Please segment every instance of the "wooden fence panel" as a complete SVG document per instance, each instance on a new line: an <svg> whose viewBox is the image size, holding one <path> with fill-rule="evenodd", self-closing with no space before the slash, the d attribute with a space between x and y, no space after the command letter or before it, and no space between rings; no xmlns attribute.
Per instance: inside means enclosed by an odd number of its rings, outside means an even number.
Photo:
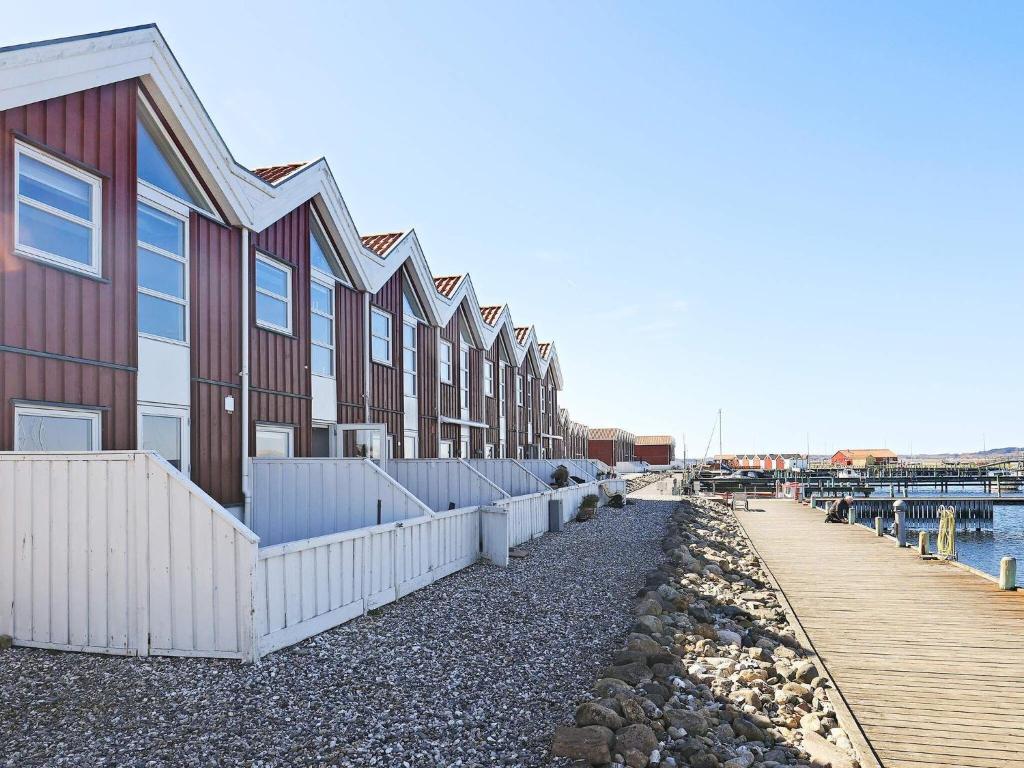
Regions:
<svg viewBox="0 0 1024 768"><path fill-rule="evenodd" d="M466 463L489 479L493 483L501 488L511 496L520 496L544 491L548 489L548 485L531 473L514 459L467 459Z"/></svg>
<svg viewBox="0 0 1024 768"><path fill-rule="evenodd" d="M456 509L488 504L497 499L509 497L507 493L463 460L457 459L397 459L387 461L387 472L431 509L436 512L447 511L452 503Z"/></svg>

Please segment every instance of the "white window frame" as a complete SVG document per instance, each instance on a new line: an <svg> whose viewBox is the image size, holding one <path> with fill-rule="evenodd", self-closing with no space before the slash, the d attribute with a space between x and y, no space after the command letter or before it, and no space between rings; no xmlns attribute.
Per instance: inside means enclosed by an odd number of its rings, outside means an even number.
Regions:
<svg viewBox="0 0 1024 768"><path fill-rule="evenodd" d="M495 458L495 444L485 444L485 458L490 459Z"/></svg>
<svg viewBox="0 0 1024 768"><path fill-rule="evenodd" d="M442 383L453 384L453 343L442 339L440 343L439 358L439 369L440 379ZM447 349L447 360L446 362L440 352L440 350ZM445 373L445 365L447 365L447 373Z"/></svg>
<svg viewBox="0 0 1024 768"><path fill-rule="evenodd" d="M260 252L256 252L256 264L261 262L272 268L286 272L287 295L280 295L258 285L258 270L254 269L253 278L256 294L262 294L280 301L284 301L286 305L287 326L280 326L274 323L259 319L258 308L258 302L254 302L254 310L257 326L275 331L292 334L293 318L293 302L292 298L293 290L292 285L293 271L291 266Z"/></svg>
<svg viewBox="0 0 1024 768"><path fill-rule="evenodd" d="M454 441L450 440L441 440L439 443L439 458L453 458L454 454Z"/></svg>
<svg viewBox="0 0 1024 768"><path fill-rule="evenodd" d="M498 370L499 382L498 380L499 406L499 417L506 417L507 405L506 401L507 397L507 366L504 362L499 362Z"/></svg>
<svg viewBox="0 0 1024 768"><path fill-rule="evenodd" d="M267 432L281 434L285 434L288 439L287 459L294 457L294 447L295 427L290 425L262 423L257 423L255 430L255 439L253 444L254 450L258 446L259 436L261 432Z"/></svg>
<svg viewBox="0 0 1024 768"><path fill-rule="evenodd" d="M542 383L541 387L540 396L540 413L543 415L547 413L546 405L548 390L547 386Z"/></svg>
<svg viewBox="0 0 1024 768"><path fill-rule="evenodd" d="M312 331L312 320L310 331L310 345L330 350L331 369L329 374L325 374L313 372L312 374L323 378L336 378L336 337L337 333L335 323L335 301L334 280L327 277L320 277L321 273L317 270L311 270L311 291L314 284L328 291L330 298L330 315L313 308L312 294L310 298L310 314L329 319L331 330L331 342L329 346L315 340ZM310 363L312 370L312 353Z"/></svg>
<svg viewBox="0 0 1024 768"><path fill-rule="evenodd" d="M419 347L418 332L418 323L413 319L403 320L402 355L403 390L404 397L418 397L419 367L418 351ZM406 328L412 329L413 347L406 346L405 333ZM405 375L412 376L413 386L411 392L405 386ZM407 353L411 354L415 369L410 371L407 365Z"/></svg>
<svg viewBox="0 0 1024 768"><path fill-rule="evenodd" d="M333 257L342 272L342 277L333 273L325 273L320 269L314 266L310 257L310 266L311 274L319 276L325 281L338 282L348 287L352 287L352 283L349 277L347 268L328 235L322 220L315 207L311 206L311 216L309 238L316 239L329 261Z"/></svg>
<svg viewBox="0 0 1024 768"><path fill-rule="evenodd" d="M144 417L148 416L153 417L174 418L179 421L179 439L181 443L181 459L182 467L180 472L187 477L191 477L190 433L191 429L189 408L177 406L166 406L140 403L138 407L137 430L138 434L137 443L141 451L145 437L144 430Z"/></svg>
<svg viewBox="0 0 1024 768"><path fill-rule="evenodd" d="M460 344L459 371L460 409L462 419L469 419L470 415L470 366L471 354L469 345L463 340Z"/></svg>
<svg viewBox="0 0 1024 768"><path fill-rule="evenodd" d="M517 459L523 459L524 457L524 449L522 445L518 445L516 451L517 455Z"/></svg>
<svg viewBox="0 0 1024 768"><path fill-rule="evenodd" d="M471 443L470 438L466 437L464 438L460 438L460 458L465 459L469 459L470 447Z"/></svg>
<svg viewBox="0 0 1024 768"><path fill-rule="evenodd" d="M418 458L418 433L411 431L407 431L404 433L403 444L403 449L404 457L408 459L413 459Z"/></svg>
<svg viewBox="0 0 1024 768"><path fill-rule="evenodd" d="M311 430L320 429L328 429L328 458L332 458L336 457L337 451L337 434L336 430L337 424L332 422L320 421L312 421ZM311 447L312 445L312 434L311 436Z"/></svg>
<svg viewBox="0 0 1024 768"><path fill-rule="evenodd" d="M181 221L183 228L183 252L181 256L140 240L137 232L136 249L143 248L163 257L179 262L184 265L183 280L183 299L143 287L137 283L137 292L162 300L183 306L184 322L184 340L178 340L139 331L138 336L166 343L189 346L190 341L190 267L188 255L190 251L189 236L189 207L174 197L148 185L144 191L140 185L137 205L142 204Z"/></svg>
<svg viewBox="0 0 1024 768"><path fill-rule="evenodd" d="M50 263L59 267L95 277L102 276L102 179L81 169L74 165L20 141L15 140L14 195L14 231L15 253L24 257ZM24 155L28 156L60 172L90 184L92 188L92 222L22 195L19 191L21 159ZM91 233L91 261L88 265L20 242L20 210L23 204L89 229Z"/></svg>
<svg viewBox="0 0 1024 768"><path fill-rule="evenodd" d="M488 359L485 359L483 369L483 379L484 395L487 397L494 397L494 362Z"/></svg>
<svg viewBox="0 0 1024 768"><path fill-rule="evenodd" d="M516 377L516 405L519 407L523 407L524 403L523 392L523 385L524 383L522 374L517 372Z"/></svg>
<svg viewBox="0 0 1024 768"><path fill-rule="evenodd" d="M378 307L371 307L370 328L370 344L371 358L372 362L389 366L393 365L393 319L392 314ZM387 360L380 360L375 357L373 349L374 345L373 343L374 339L386 339L388 356ZM388 332L386 337L375 335L373 327L374 326L373 319L374 314L386 319Z"/></svg>
<svg viewBox="0 0 1024 768"><path fill-rule="evenodd" d="M93 452L102 450L102 426L101 411L86 407L38 405L20 405L16 404L14 408L14 451L27 450L18 446L18 420L20 416L35 416L45 418L63 418L80 420L84 418L91 420Z"/></svg>

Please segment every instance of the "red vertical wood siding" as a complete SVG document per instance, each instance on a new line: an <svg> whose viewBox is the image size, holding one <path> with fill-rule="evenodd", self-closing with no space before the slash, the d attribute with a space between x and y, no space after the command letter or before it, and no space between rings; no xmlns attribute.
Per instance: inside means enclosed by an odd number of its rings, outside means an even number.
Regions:
<svg viewBox="0 0 1024 768"><path fill-rule="evenodd" d="M345 424L365 423L366 419L364 392L365 386L365 334L363 294L338 284L335 293L337 353L336 366L338 394L338 422Z"/></svg>
<svg viewBox="0 0 1024 768"><path fill-rule="evenodd" d="M371 299L371 305L387 311L392 316L392 365L371 362L370 422L387 424L387 432L393 436L395 456L402 456L403 416L402 367L402 272L400 268Z"/></svg>
<svg viewBox="0 0 1024 768"><path fill-rule="evenodd" d="M635 447L635 458L639 461L645 461L651 464L658 465L670 464L673 459L671 445L639 445Z"/></svg>
<svg viewBox="0 0 1024 768"><path fill-rule="evenodd" d="M190 221L190 252L191 392L191 451L192 479L219 502L230 505L242 503L241 472L241 439L242 431L240 370L242 366L241 301L241 235L239 230L225 227L193 212ZM234 397L236 405L233 414L225 410L224 401L227 396Z"/></svg>
<svg viewBox="0 0 1024 768"><path fill-rule="evenodd" d="M598 459L613 468L616 464L615 453L612 440L596 440L590 439L588 449L588 458Z"/></svg>
<svg viewBox="0 0 1024 768"><path fill-rule="evenodd" d="M305 203L253 237L250 258L250 273L253 277L250 287L251 411L251 421L290 424L295 426L295 456L306 456L310 453L312 404L311 400L309 284L309 204ZM255 271L257 249L292 267L292 334L277 333L257 326L255 319ZM251 425L250 453L255 453L255 426Z"/></svg>
<svg viewBox="0 0 1024 768"><path fill-rule="evenodd" d="M0 412L0 449L13 449L13 399L44 400L108 408L102 415L104 449L128 449L136 447L136 375L137 358L135 229L136 173L135 144L136 80L128 80L0 112L0 345L116 364L120 369L13 354L3 354ZM81 276L14 255L14 148L15 132L54 153L94 169L102 176L102 281Z"/></svg>

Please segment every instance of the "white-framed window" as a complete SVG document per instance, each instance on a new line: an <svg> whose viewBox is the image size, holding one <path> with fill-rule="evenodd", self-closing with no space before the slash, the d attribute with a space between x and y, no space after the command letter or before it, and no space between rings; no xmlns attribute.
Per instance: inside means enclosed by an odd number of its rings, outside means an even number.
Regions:
<svg viewBox="0 0 1024 768"><path fill-rule="evenodd" d="M257 424L256 429L256 456L268 458L287 458L294 456L294 427L283 425Z"/></svg>
<svg viewBox="0 0 1024 768"><path fill-rule="evenodd" d="M499 394L499 417L504 418L506 415L507 402L506 404L507 390L507 368L505 362L499 363L499 380L498 384Z"/></svg>
<svg viewBox="0 0 1024 768"><path fill-rule="evenodd" d="M485 444L485 458L490 459L495 458L495 446L492 444Z"/></svg>
<svg viewBox="0 0 1024 768"><path fill-rule="evenodd" d="M392 364L392 318L389 313L374 306L371 310L371 357L374 362L390 365Z"/></svg>
<svg viewBox="0 0 1024 768"><path fill-rule="evenodd" d="M439 444L439 458L453 458L453 447L454 449L453 441L449 440L442 440Z"/></svg>
<svg viewBox="0 0 1024 768"><path fill-rule="evenodd" d="M452 384L453 382L452 358L453 354L453 345L449 342L441 339L439 350L439 366L440 378L443 383Z"/></svg>
<svg viewBox="0 0 1024 768"><path fill-rule="evenodd" d="M99 411L84 408L48 406L27 406L16 405L14 412L14 450L30 452L56 452L97 451L101 449L101 417Z"/></svg>
<svg viewBox="0 0 1024 768"><path fill-rule="evenodd" d="M541 386L540 411L541 415L546 413L546 403L548 394L548 390L546 386L543 385Z"/></svg>
<svg viewBox="0 0 1024 768"><path fill-rule="evenodd" d="M157 190L208 214L213 214L214 209L205 193L194 177L186 162L169 136L145 97L140 93L136 122L136 169L141 194L148 189Z"/></svg>
<svg viewBox="0 0 1024 768"><path fill-rule="evenodd" d="M137 267L138 297L137 314L139 335L184 344L188 342L188 301L187 218L181 213L148 201L138 201L137 206Z"/></svg>
<svg viewBox="0 0 1024 768"><path fill-rule="evenodd" d="M460 346L460 364L459 369L460 391L460 405L461 417L468 420L470 413L470 349L464 341ZM462 458L467 458L464 453Z"/></svg>
<svg viewBox="0 0 1024 768"><path fill-rule="evenodd" d="M395 455L394 450L394 435L388 434L386 438L387 454L387 458L394 458Z"/></svg>
<svg viewBox="0 0 1024 768"><path fill-rule="evenodd" d="M418 346L417 332L418 327L415 322L403 322L403 385L405 396L414 398L417 394L418 360L417 350Z"/></svg>
<svg viewBox="0 0 1024 768"><path fill-rule="evenodd" d="M523 375L518 373L516 375L516 404L521 407L524 405L523 390Z"/></svg>
<svg viewBox="0 0 1024 768"><path fill-rule="evenodd" d="M460 440L460 458L465 459L470 458L470 442L468 438L464 438Z"/></svg>
<svg viewBox="0 0 1024 768"><path fill-rule="evenodd" d="M256 258L256 320L258 326L287 333L292 333L292 268L258 252Z"/></svg>
<svg viewBox="0 0 1024 768"><path fill-rule="evenodd" d="M351 281L337 253L326 234L318 214L311 208L310 215L310 232L309 236L310 256L310 264L313 271L330 280L336 280L351 287Z"/></svg>
<svg viewBox="0 0 1024 768"><path fill-rule="evenodd" d="M334 425L326 423L314 423L312 427L311 452L311 457L317 457L328 458L332 456L336 453L335 447L336 443Z"/></svg>
<svg viewBox="0 0 1024 768"><path fill-rule="evenodd" d="M313 374L326 377L335 377L335 335L334 312L334 287L323 280L315 277L310 281L311 335L311 366Z"/></svg>
<svg viewBox="0 0 1024 768"><path fill-rule="evenodd" d="M98 277L102 270L101 251L102 180L97 176L21 142L15 141L15 249L18 254Z"/></svg>
<svg viewBox="0 0 1024 768"><path fill-rule="evenodd" d="M488 397L494 397L494 365L493 361L485 359L483 369L483 379L484 395Z"/></svg>
<svg viewBox="0 0 1024 768"><path fill-rule="evenodd" d="M404 436L404 457L408 459L413 459L418 458L418 437L416 433L412 432L406 432Z"/></svg>
<svg viewBox="0 0 1024 768"><path fill-rule="evenodd" d="M516 451L517 455L517 459L523 459L524 457L524 450L522 445L518 446Z"/></svg>
<svg viewBox="0 0 1024 768"><path fill-rule="evenodd" d="M139 409L139 445L142 450L148 450L156 452L165 460L185 475L189 475L189 416L188 409L163 406L140 404Z"/></svg>

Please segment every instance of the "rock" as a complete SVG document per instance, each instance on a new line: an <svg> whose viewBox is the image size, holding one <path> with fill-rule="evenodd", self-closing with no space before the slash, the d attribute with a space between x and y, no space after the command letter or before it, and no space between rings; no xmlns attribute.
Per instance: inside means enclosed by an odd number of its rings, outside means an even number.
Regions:
<svg viewBox="0 0 1024 768"><path fill-rule="evenodd" d="M610 729L601 726L593 725L580 728L562 726L556 730L552 746L552 754L556 756L565 757L584 761L592 765L598 765L611 762L611 755L610 748L616 738Z"/></svg>
<svg viewBox="0 0 1024 768"><path fill-rule="evenodd" d="M803 683L810 683L819 675L813 662L805 660L797 664L794 668L794 679Z"/></svg>
<svg viewBox="0 0 1024 768"><path fill-rule="evenodd" d="M628 651L641 653L648 656L663 653L665 649L647 634L631 634L627 640L625 648Z"/></svg>
<svg viewBox="0 0 1024 768"><path fill-rule="evenodd" d="M631 750L635 750L643 755L646 763L647 757L658 745L658 739L654 732L649 726L642 724L633 724L618 730L615 734L614 746L616 751L625 753Z"/></svg>
<svg viewBox="0 0 1024 768"><path fill-rule="evenodd" d="M13 636L6 634L0 634L0 650L4 650L9 649L13 646Z"/></svg>
<svg viewBox="0 0 1024 768"><path fill-rule="evenodd" d="M744 717L737 717L732 721L732 726L738 737L742 737L750 741L754 741L767 742L768 736L763 730L748 719Z"/></svg>
<svg viewBox="0 0 1024 768"><path fill-rule="evenodd" d="M709 752L694 755L688 759L690 768L719 768L720 762L714 754Z"/></svg>
<svg viewBox="0 0 1024 768"><path fill-rule="evenodd" d="M648 722L648 718L640 701L635 698L624 698L620 703L623 718L626 722L631 724Z"/></svg>
<svg viewBox="0 0 1024 768"><path fill-rule="evenodd" d="M662 614L663 610L660 602L651 598L644 598L638 602L634 610L637 615L647 615L658 616Z"/></svg>
<svg viewBox="0 0 1024 768"><path fill-rule="evenodd" d="M652 635L661 635L664 631L664 623L657 617L649 615L643 615L638 618L633 626L633 631L637 633Z"/></svg>
<svg viewBox="0 0 1024 768"><path fill-rule="evenodd" d="M602 705L592 702L582 703L576 710L575 719L577 726L583 727L593 725L602 726L614 731L623 727L625 721L618 713Z"/></svg>
<svg viewBox="0 0 1024 768"><path fill-rule="evenodd" d="M602 678L608 678L621 680L633 686L653 679L653 673L644 663L638 662L628 664L608 667L601 671Z"/></svg>
<svg viewBox="0 0 1024 768"><path fill-rule="evenodd" d="M800 719L800 728L806 732L813 732L819 734L823 734L824 730L820 719L815 713L810 713L803 715Z"/></svg>
<svg viewBox="0 0 1024 768"><path fill-rule="evenodd" d="M678 709L666 709L663 716L670 722L672 726L683 729L689 734L697 736L703 736L709 731L709 725L705 717L701 713Z"/></svg>
<svg viewBox="0 0 1024 768"><path fill-rule="evenodd" d="M524 559L528 557L529 553L525 549L517 548L513 548L509 550L508 557L516 559Z"/></svg>
<svg viewBox="0 0 1024 768"><path fill-rule="evenodd" d="M595 683L593 690L598 697L614 697L617 695L634 696L634 692L631 686L618 679L602 678Z"/></svg>
<svg viewBox="0 0 1024 768"><path fill-rule="evenodd" d="M813 732L806 732L804 736L802 746L804 750L811 757L811 765L821 768L854 768L855 764L852 758L842 752L823 737Z"/></svg>
<svg viewBox="0 0 1024 768"><path fill-rule="evenodd" d="M727 630L717 630L717 637L720 642L737 647L742 647L742 639L741 635L735 632Z"/></svg>
<svg viewBox="0 0 1024 768"><path fill-rule="evenodd" d="M631 768L646 768L649 761L647 755L635 749L629 749L624 754L625 765Z"/></svg>

